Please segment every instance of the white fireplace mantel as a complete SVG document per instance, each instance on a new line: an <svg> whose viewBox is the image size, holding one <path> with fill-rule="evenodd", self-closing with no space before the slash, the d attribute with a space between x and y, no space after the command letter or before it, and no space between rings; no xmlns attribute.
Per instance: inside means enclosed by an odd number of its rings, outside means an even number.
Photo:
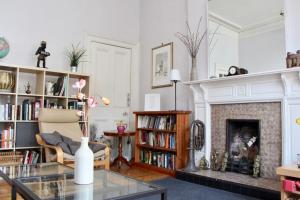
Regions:
<svg viewBox="0 0 300 200"><path fill-rule="evenodd" d="M193 92L195 108L195 118L204 121L206 125L206 139L204 152L208 160L209 160L211 149L211 105L216 104L252 103L255 102L281 102L282 108L282 163L287 164L296 163L296 154L300 152L300 125L296 125L296 119L300 117L300 69L296 68L283 70L235 76L211 79L195 81L185 82L186 85L189 85ZM195 158L198 160L199 156Z"/></svg>

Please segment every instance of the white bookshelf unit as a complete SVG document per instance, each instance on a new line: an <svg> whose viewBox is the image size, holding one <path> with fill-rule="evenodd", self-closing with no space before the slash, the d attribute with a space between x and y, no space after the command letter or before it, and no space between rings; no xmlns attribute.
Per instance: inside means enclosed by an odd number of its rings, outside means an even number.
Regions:
<svg viewBox="0 0 300 200"><path fill-rule="evenodd" d="M86 85L83 91L86 95L89 95L89 75L64 71L57 71L43 68L12 65L0 63L0 71L8 71L14 75L14 88L10 91L0 90L0 106L3 105L8 104L12 105L12 118L10 119L0 120L0 131L7 129L9 127L13 129L8 141L2 141L2 137L0 137L0 153L10 151L15 152L16 150L21 151L34 149L41 152L41 147L36 143L35 136L38 130L37 118L30 117L29 119L17 118L18 112L18 106L23 104L24 100L28 100L30 103L35 102L40 102L40 108L44 107L45 101L50 105L54 105L56 107L69 109L69 103L77 101L76 96L77 90L72 88L72 85L81 78L86 80ZM52 95L45 95L45 87L47 80L56 83L59 77L64 77L64 91L63 95L56 96ZM26 86L29 81L31 93L26 95ZM2 148L2 142L9 142L8 147ZM83 121L79 122L83 124ZM36 109L37 113L38 109Z"/></svg>

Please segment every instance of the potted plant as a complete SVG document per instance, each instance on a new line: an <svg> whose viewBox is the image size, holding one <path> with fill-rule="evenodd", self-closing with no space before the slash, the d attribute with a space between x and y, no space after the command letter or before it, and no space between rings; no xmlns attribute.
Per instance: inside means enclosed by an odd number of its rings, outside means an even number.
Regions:
<svg viewBox="0 0 300 200"><path fill-rule="evenodd" d="M71 72L77 72L78 70L78 66L80 62L84 62L81 59L85 56L86 50L85 48L81 47L80 46L79 42L75 47L72 43L72 48L68 50L67 51L67 57L68 57L71 69Z"/></svg>

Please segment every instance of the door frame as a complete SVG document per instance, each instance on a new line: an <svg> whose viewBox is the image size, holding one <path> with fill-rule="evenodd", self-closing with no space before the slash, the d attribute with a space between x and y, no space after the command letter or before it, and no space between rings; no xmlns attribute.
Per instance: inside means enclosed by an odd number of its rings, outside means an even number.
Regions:
<svg viewBox="0 0 300 200"><path fill-rule="evenodd" d="M138 43L133 44L133 43L126 42L108 39L94 34L88 34L90 33L85 34L85 43L84 45L87 51L87 62L84 62L81 70L84 74L86 71L86 67L92 67L90 62L91 58L91 54L88 53L91 52L92 46L94 42L107 45L115 46L123 48L131 49L132 54L130 70L130 79L131 101L129 109L129 127L132 131L133 130L135 126L134 120L133 111L138 110L139 110L140 106L139 97L139 80L140 48L140 44Z"/></svg>

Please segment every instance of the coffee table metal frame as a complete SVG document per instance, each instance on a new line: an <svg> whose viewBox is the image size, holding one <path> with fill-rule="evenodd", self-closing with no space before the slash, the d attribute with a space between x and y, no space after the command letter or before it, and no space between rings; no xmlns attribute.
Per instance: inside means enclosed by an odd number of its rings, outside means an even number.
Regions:
<svg viewBox="0 0 300 200"><path fill-rule="evenodd" d="M167 200L167 189L163 187L150 183L145 183L148 185L152 188L156 188L154 190L141 192L134 194L125 195L123 196L110 198L104 200L123 200L140 199L144 197L160 194L160 196L161 200ZM24 199L29 200L41 200L40 198L24 185L21 181L23 179L30 179L31 177L25 178L27 177L23 178L18 178L13 180L13 184L15 185L15 192L18 192ZM40 176L49 178L54 177L60 175L51 175L49 176ZM66 199L73 199L73 196L67 196L63 198ZM133 180L143 183L141 184L145 184L144 182L133 179ZM74 176L72 175L66 175L66 176L71 178ZM122 175L123 177L131 179L130 177ZM110 171L112 173L116 173L111 171ZM60 176L62 175L61 173Z"/></svg>

